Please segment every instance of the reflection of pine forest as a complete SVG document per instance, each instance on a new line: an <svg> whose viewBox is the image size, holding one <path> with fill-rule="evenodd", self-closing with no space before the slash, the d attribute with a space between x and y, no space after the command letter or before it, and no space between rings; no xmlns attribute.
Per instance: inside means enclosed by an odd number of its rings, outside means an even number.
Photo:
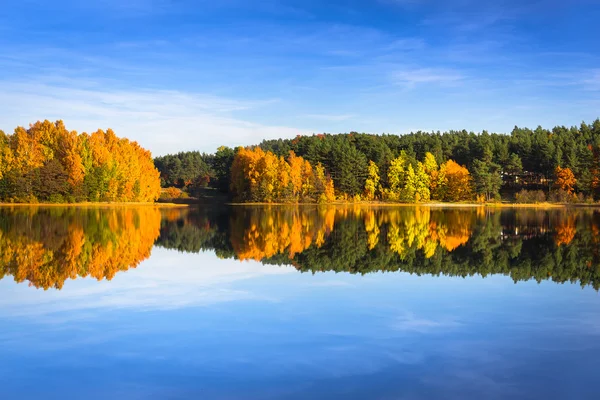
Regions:
<svg viewBox="0 0 600 400"><path fill-rule="evenodd" d="M266 264L291 265L303 272L333 271L365 274L378 271L401 271L419 274L462 276L499 274L508 275L515 281L529 280L563 282L580 282L582 286L592 285L596 289L600 289L600 256L599 252L600 214L589 209L547 211L531 209L496 210L483 209L443 209L423 207L386 208L344 207L331 208L263 207L248 207L209 212L205 210L172 211L171 218L163 218L160 237L156 245L185 252L214 251L219 257L261 261Z"/></svg>
<svg viewBox="0 0 600 400"><path fill-rule="evenodd" d="M136 266L149 256L153 245L185 252L211 251L221 258L258 261L274 265L290 265L303 272L333 271L365 274L378 271L401 271L419 274L462 276L499 274L508 275L515 281L534 279L538 281L574 282L600 289L600 213L591 209L563 209L557 210L465 208L446 209L422 207L379 208L375 207L283 207L253 207L162 209L151 207L119 208L0 208L0 277L11 276L18 282L27 281L36 288L61 288L67 279L82 277L110 280L119 272Z"/></svg>

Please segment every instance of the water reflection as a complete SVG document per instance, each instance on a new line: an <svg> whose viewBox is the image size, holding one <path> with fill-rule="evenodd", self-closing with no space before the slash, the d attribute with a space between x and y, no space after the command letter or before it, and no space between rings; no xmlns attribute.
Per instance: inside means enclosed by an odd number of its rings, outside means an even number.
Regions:
<svg viewBox="0 0 600 400"><path fill-rule="evenodd" d="M418 274L461 276L499 274L508 275L515 281L534 279L538 281L573 282L600 288L600 267L598 249L598 228L600 224L600 213L590 209L573 209L565 210L460 208L446 209L423 207L378 208L356 207L321 208L317 207L244 207L217 211L203 210L188 210L177 217L163 219L160 236L157 245L182 251L214 250L221 258L250 259L277 265L292 265L301 271L341 271L364 274L377 271L403 271Z"/></svg>
<svg viewBox="0 0 600 400"><path fill-rule="evenodd" d="M158 239L161 220L160 211L152 207L134 208L91 209L81 208L0 208L0 278L11 274L16 282L28 281L30 285L39 288L62 288L66 280L89 276L100 280L113 278L116 273L136 266L143 260L149 258L154 242Z"/></svg>
<svg viewBox="0 0 600 400"><path fill-rule="evenodd" d="M501 274L510 276L515 282L531 279L578 283L600 289L600 264L598 249L600 214L592 209L572 209L566 210L459 208L446 209L425 207L256 207L167 209L141 208L0 208L0 277L11 276L18 282L27 282L37 288L62 288L65 280L89 276L100 280L113 278L116 273L136 266L149 256L153 245L190 253L212 251L220 258L258 261L270 265L290 265L303 272L336 271L364 274L377 271L402 271L418 274L461 276Z"/></svg>

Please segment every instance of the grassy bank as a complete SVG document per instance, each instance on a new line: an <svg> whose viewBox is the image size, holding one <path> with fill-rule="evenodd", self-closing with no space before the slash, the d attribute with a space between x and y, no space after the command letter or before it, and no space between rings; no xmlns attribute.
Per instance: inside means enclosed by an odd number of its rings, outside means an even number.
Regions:
<svg viewBox="0 0 600 400"><path fill-rule="evenodd" d="M476 208L480 207L493 208L535 208L546 209L576 207L600 207L600 204L572 203L574 204L558 203L468 203L446 203L442 202L406 203L372 202L335 202L322 204L314 203L278 203L256 202L248 203L227 203L227 205L234 206L325 206L359 206L382 207L409 207L420 206L446 208Z"/></svg>
<svg viewBox="0 0 600 400"><path fill-rule="evenodd" d="M79 203L0 203L0 207L91 207L102 208L125 207L149 207L172 208L187 207L187 204L164 203L132 202L83 202Z"/></svg>

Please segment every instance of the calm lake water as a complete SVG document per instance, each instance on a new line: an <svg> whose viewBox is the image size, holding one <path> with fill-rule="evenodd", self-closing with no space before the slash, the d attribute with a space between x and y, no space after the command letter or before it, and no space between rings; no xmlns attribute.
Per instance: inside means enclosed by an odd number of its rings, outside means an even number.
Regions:
<svg viewBox="0 0 600 400"><path fill-rule="evenodd" d="M141 208L0 208L0 399L281 399L598 399L600 394L595 384L600 364L600 213L590 209L555 210L515 209L500 210L414 207L383 208L251 207L196 209Z"/></svg>

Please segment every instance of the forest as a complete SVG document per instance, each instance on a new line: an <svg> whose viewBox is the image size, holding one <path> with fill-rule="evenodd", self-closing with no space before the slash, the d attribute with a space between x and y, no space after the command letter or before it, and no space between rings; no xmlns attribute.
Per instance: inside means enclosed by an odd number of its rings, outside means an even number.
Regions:
<svg viewBox="0 0 600 400"><path fill-rule="evenodd" d="M0 202L17 203L36 203L40 202L57 203L96 202L154 202L159 196L161 191L159 173L155 167L151 154L136 143L123 138L118 138L110 128L106 131L99 130L91 134L68 131L62 121L51 122L45 119L30 125L28 129L18 126L10 136L0 130Z"/></svg>
<svg viewBox="0 0 600 400"><path fill-rule="evenodd" d="M347 134L318 134L290 139L266 140L255 146L233 148L221 147L213 154L187 152L155 158L155 164L160 173L162 186L176 189L193 196L199 189L208 187L228 194L232 200L242 202L290 202L379 201L416 203L430 201L458 202L465 201L514 201L523 203L556 202L592 202L600 200L600 118L593 122L571 127L559 126L549 129L538 127L534 129L515 127L510 134L459 131L437 132L419 132L402 135L378 135L352 132Z"/></svg>

